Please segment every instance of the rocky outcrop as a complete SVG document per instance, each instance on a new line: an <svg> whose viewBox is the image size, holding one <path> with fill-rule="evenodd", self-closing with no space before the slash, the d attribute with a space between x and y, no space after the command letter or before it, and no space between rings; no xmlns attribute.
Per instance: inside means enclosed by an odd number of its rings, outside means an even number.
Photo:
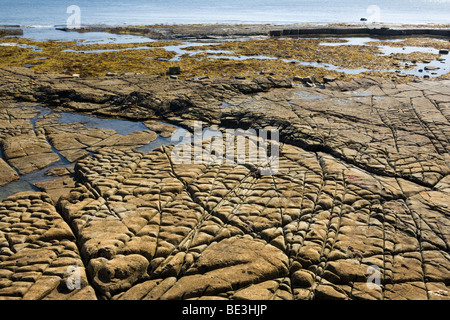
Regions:
<svg viewBox="0 0 450 320"><path fill-rule="evenodd" d="M389 36L393 37L406 36L431 36L450 37L450 30L447 28L415 28L399 27L401 28L393 27L348 27L350 26L342 27L328 27L308 27L273 30L269 31L270 36L276 37L285 36L337 36Z"/></svg>
<svg viewBox="0 0 450 320"><path fill-rule="evenodd" d="M280 156L280 171L274 176L254 177L248 168L240 165L176 165L171 162L171 148L160 148L148 154L107 150L78 162L77 169L84 181L83 186L75 189L60 204L63 215L70 224L81 244L83 257L90 262L95 288L108 299L185 299L189 298L266 299L363 299L442 298L432 293L447 291L448 255L446 251L448 240L448 220L445 215L430 208L430 203L444 208L449 198L445 191L435 191L398 178L373 175L324 153L305 151L298 147L283 145ZM372 270L379 270L379 286L369 286Z"/></svg>
<svg viewBox="0 0 450 320"><path fill-rule="evenodd" d="M47 194L35 192L17 193L0 203L0 300L16 299L33 300L48 299L52 300L71 299L79 299L83 300L96 299L95 292L88 282L83 263L80 257L73 232L57 212L52 201Z"/></svg>
<svg viewBox="0 0 450 320"><path fill-rule="evenodd" d="M18 36L23 35L23 30L18 27L12 27L8 28L0 27L0 37L7 36Z"/></svg>
<svg viewBox="0 0 450 320"><path fill-rule="evenodd" d="M33 250L52 264L61 252L83 262L82 289L71 294L62 286L34 287L34 297L76 298L83 291L87 298L115 299L285 299L449 299L450 240L448 212L450 181L448 141L450 84L447 80L400 84L372 78L350 82L331 81L324 89L292 85L290 81L267 78L256 80L204 80L186 81L155 79L142 76L122 76L112 79L71 79L53 75L38 75L25 70L1 69L4 92L10 92L6 104L9 109L20 100L47 102L59 110L68 109L144 121L151 130L130 140L145 140L157 133L169 136L174 129L154 122L159 118L192 130L197 119L225 134L228 128L277 129L280 136L278 168L273 174L263 174L252 166L236 162L215 162L210 158L198 163L178 163L172 146L162 146L148 153L136 151L135 144L100 144L108 138L76 125L51 127L51 117L38 121L33 131L42 128L49 142L62 151L85 150L91 153L78 159L72 171L60 176L73 179L63 196L54 205L46 193L29 193L11 197L1 203L3 245L0 268L3 297L27 298L27 288L41 278L27 274L28 283L16 275L23 250ZM34 212L46 213L39 218L53 217L43 228L39 219L33 229L26 224ZM202 151L211 150L214 139L205 135L201 141ZM57 281L67 284L67 274L59 274ZM26 120L18 134L29 134Z"/></svg>
<svg viewBox="0 0 450 320"><path fill-rule="evenodd" d="M44 136L26 135L17 135L15 136L9 136L1 141L1 145L2 153L6 160L22 174L26 174L46 167L51 164L59 160L58 155L53 152L50 145L49 145Z"/></svg>
<svg viewBox="0 0 450 320"><path fill-rule="evenodd" d="M0 158L0 186L3 186L8 184L11 182L16 181L20 178L19 177L16 171L7 164L4 160Z"/></svg>

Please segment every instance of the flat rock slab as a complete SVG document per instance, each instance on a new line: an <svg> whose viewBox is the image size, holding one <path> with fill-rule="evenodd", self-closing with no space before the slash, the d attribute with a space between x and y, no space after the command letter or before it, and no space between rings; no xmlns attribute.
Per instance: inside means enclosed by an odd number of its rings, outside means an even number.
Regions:
<svg viewBox="0 0 450 320"><path fill-rule="evenodd" d="M40 250L41 260L32 255L2 260L0 271L5 278L5 297L24 297L26 290L20 285L37 275L28 273L24 279L10 273L18 261L51 260L56 251L44 241L58 235L72 244L75 238L79 248L78 256L86 263L86 279L101 299L279 299L290 300L313 299L449 299L450 243L448 208L450 201L449 111L450 81L441 81L401 84L369 78L349 82L333 81L324 89L294 86L289 82L268 78L256 80L214 80L175 82L144 77L120 76L111 83L100 79L66 79L53 74L38 75L29 70L0 68L6 91L13 84L20 87L20 97L54 105L72 95L78 100L67 102L64 107L80 110L88 106L97 113L145 121L152 133L170 131L149 121L157 115L193 130L196 119L225 133L226 128L279 129L280 141L277 171L272 174L257 174L250 165L209 161L178 163L172 146L163 146L147 154L130 148L133 138L152 139L150 132L123 138L114 135L95 140L90 133L77 137L76 149L64 142L62 127L41 126L62 151L87 150L93 153L77 161L74 171L79 180L58 203L58 211L67 225L48 229L37 236L34 229L22 229L22 217L34 211L30 196L14 198L3 202L2 234L9 234L3 245L6 258L26 250ZM211 150L213 138L202 137L202 151ZM57 210L47 201L52 217ZM84 133L73 127L67 133Z"/></svg>
<svg viewBox="0 0 450 320"><path fill-rule="evenodd" d="M49 194L52 200L56 203L58 202L59 198L68 195L72 188L74 188L76 184L76 179L69 175L65 175L51 180L46 181L38 182L34 184L38 189Z"/></svg>
<svg viewBox="0 0 450 320"><path fill-rule="evenodd" d="M36 136L32 134L28 135L9 136L1 141L2 153L6 160L22 174L26 174L44 168L60 159L58 155L53 152L51 147L46 140L44 136Z"/></svg>

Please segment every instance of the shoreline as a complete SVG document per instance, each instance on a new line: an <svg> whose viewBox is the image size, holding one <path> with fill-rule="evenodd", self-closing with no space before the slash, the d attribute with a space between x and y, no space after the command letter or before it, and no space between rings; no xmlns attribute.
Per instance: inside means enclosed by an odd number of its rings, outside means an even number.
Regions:
<svg viewBox="0 0 450 320"><path fill-rule="evenodd" d="M41 72L55 72L84 77L132 72L164 77L170 76L183 79L209 76L223 78L245 77L252 78L264 74L301 78L314 77L319 84L325 76L345 80L367 76L383 76L387 79L398 79L403 82L438 77L449 78L450 72L446 55L450 47L446 37L431 35L430 30L450 35L450 27L435 28L397 29L353 26L340 24L317 27L303 25L303 29L286 29L297 25L251 25L197 24L193 25L166 25L110 27L105 25L76 28L50 28L62 33L81 33L73 37L69 34L62 36L60 40L45 39L45 35L34 41L32 36L2 37L0 40L4 53L0 60L0 66L25 66ZM136 43L131 39L107 43L87 44L90 40L82 40L83 34L96 33L115 34L118 38L129 35L140 37ZM403 50L390 49L385 53L386 47L395 46L390 39L403 39ZM403 34L409 31L423 34L416 37ZM435 50L417 51L417 45ZM386 41L379 45L371 39ZM169 72L170 68L178 69L175 73ZM387 36L373 36L375 32ZM363 34L372 31L371 35Z"/></svg>
<svg viewBox="0 0 450 320"><path fill-rule="evenodd" d="M304 37L313 36L379 36L383 37L408 36L437 36L450 38L450 24L446 25L418 25L416 26L408 24L366 24L362 23L348 24L319 24L309 23L303 24L196 24L152 25L145 26L121 25L116 26L100 25L94 25L77 28L55 27L57 30L81 32L106 32L122 34L124 33L131 34L151 35L159 39L207 38L209 36L220 36L224 37L237 36L302 36Z"/></svg>
<svg viewBox="0 0 450 320"><path fill-rule="evenodd" d="M450 200L450 74L448 65L450 42L433 39L408 39L395 43L389 55L383 55L376 40L365 43L340 39L306 39L242 36L243 31L256 34L262 28L194 25L161 27L153 36L179 36L190 46L178 53L183 40L138 43L81 44L76 41L32 41L22 38L0 38L0 119L0 184L28 183L33 190L21 190L0 201L0 299L35 300L188 300L351 300L450 299L448 280L450 261L448 251L450 222L448 211ZM277 131L265 144L277 144L277 171L273 174L261 174L264 163L215 163L206 158L200 163L176 162L175 147L180 128L194 134L197 120L226 139L231 129ZM343 68L384 67L400 71L371 76L372 71L352 77L322 66L329 65ZM413 64L431 75L434 63L447 73L430 79L402 74ZM198 139L201 150L216 155L216 139L205 133ZM239 146L225 139L224 154L239 153ZM149 32L148 27L126 27L114 31ZM410 53L403 49L418 45L428 50ZM447 53L438 55L434 47L443 45ZM205 36L219 41L200 41Z"/></svg>
<svg viewBox="0 0 450 320"><path fill-rule="evenodd" d="M413 84L398 84L374 78L331 83L326 89L294 86L291 81L269 77L256 80L170 80L138 75L83 79L56 74L38 73L26 68L0 68L2 147L5 169L28 164L31 157L55 162L55 150L74 159L74 166L51 170L56 179L39 184L40 192L19 192L0 202L0 231L11 240L3 243L0 259L1 298L6 299L163 300L194 299L240 300L244 299L317 300L339 299L344 300L450 299L446 283L449 265L446 228L450 227L446 210L450 193L448 141L445 135L449 120L447 99L450 95L450 81L425 81ZM191 129L197 119L224 132L229 128L279 129L281 142L279 172L272 176L254 174L251 168L238 164L176 164L171 146L161 146L149 152L138 152L134 146L145 138L149 141L165 131L173 132L159 121ZM55 113L39 114L32 107L38 105L46 105L57 111L70 111L146 122L149 129L123 136L98 128L83 127L76 123L60 123ZM370 286L368 266L381 271L380 286ZM77 288L72 284L73 276L67 269L77 265L80 276ZM202 150L211 148L211 139L202 137ZM29 155L22 153L22 148L37 152ZM416 237L426 231L427 238Z"/></svg>
<svg viewBox="0 0 450 320"><path fill-rule="evenodd" d="M106 32L110 33L144 35L161 39L166 38L170 39L191 37L218 36L254 36L258 35L275 36L389 36L435 36L450 37L450 24L411 24L367 23L362 22L358 23L265 23L237 23L173 24L131 25L120 25L94 24L75 27L69 27L66 25L52 25L34 26L12 25L0 25L0 34L9 35L7 34L16 35L23 33L23 29L55 28L56 30L78 32Z"/></svg>

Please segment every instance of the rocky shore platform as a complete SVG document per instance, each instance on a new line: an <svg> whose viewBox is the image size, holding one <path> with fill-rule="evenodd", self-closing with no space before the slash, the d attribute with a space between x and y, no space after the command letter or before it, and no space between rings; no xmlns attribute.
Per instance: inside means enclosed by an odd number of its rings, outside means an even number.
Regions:
<svg viewBox="0 0 450 320"><path fill-rule="evenodd" d="M95 25L76 27L61 26L56 29L64 31L87 32L107 32L119 34L131 34L142 35L158 39L184 39L188 38L205 39L213 39L219 37L225 37L232 38L237 37L272 36L276 37L281 36L303 36L307 37L328 36L359 36L388 37L411 36L450 37L450 25L405 25L374 23L362 22L358 24L328 24L324 25L320 24L189 24L167 25L117 26L99 25Z"/></svg>
<svg viewBox="0 0 450 320"><path fill-rule="evenodd" d="M0 141L2 156L0 163L1 183L6 185L26 174L46 167L62 154L72 164L51 172L58 177L40 186L40 190L15 193L0 203L0 299L62 299L157 300L196 299L239 300L252 299L273 300L349 299L353 300L450 299L450 80L432 80L399 84L395 82L369 77L346 82L334 80L318 87L304 86L303 81L263 76L252 79L204 79L183 80L130 73L98 78L79 78L16 67L0 68ZM272 175L256 174L254 168L242 164L206 162L179 165L173 157L173 144L163 145L147 153L136 150L163 132L169 137L174 131L159 121L193 131L195 120L224 133L229 128L279 130L279 169ZM59 124L50 116L36 120L35 106L45 106L55 110L131 120L146 123L149 129L118 137L113 131ZM211 146L213 139L205 136L200 142L204 151Z"/></svg>

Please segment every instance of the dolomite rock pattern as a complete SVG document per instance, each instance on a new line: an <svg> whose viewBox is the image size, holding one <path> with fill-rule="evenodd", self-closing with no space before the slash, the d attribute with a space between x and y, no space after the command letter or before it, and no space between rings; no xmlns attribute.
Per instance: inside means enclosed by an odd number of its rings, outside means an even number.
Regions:
<svg viewBox="0 0 450 320"><path fill-rule="evenodd" d="M278 129L280 137L278 167L274 174L255 174L254 167L243 164L208 161L181 164L174 160L174 146L162 146L148 153L136 151L132 146L100 145L89 155L78 159L73 170L78 182L56 204L44 193L16 194L1 203L1 234L4 238L0 259L1 297L28 298L32 288L36 298L165 299L431 299L450 299L450 225L449 214L450 196L449 159L450 81L438 81L404 84L389 83L373 78L344 83L337 81L327 84L325 89L295 86L288 81L269 78L257 80L210 80L186 82L127 76L111 79L68 79L55 75L38 75L24 69L1 69L4 90L10 96L2 103L9 106L20 101L47 103L55 107L142 120L150 124L158 117L190 129L194 126L193 120L200 120L224 133L227 128ZM82 267L83 289L67 291L67 268L73 265ZM25 250L42 250L47 262L22 262ZM45 131L49 142L63 150L67 148L57 129ZM42 276L19 276L23 266L40 265ZM59 286L41 288L35 284L48 273ZM54 260L71 255L70 262L57 262L59 273L52 271ZM204 137L201 148L208 150L214 139ZM26 227L35 212L45 213L37 216L34 228Z"/></svg>
<svg viewBox="0 0 450 320"><path fill-rule="evenodd" d="M51 199L47 194L36 192L22 192L9 197L0 204L0 299L22 299L29 300L48 299L52 300L73 299L80 299L85 300L96 299L95 290L88 284L84 266L75 243L75 238L72 231L57 212Z"/></svg>

